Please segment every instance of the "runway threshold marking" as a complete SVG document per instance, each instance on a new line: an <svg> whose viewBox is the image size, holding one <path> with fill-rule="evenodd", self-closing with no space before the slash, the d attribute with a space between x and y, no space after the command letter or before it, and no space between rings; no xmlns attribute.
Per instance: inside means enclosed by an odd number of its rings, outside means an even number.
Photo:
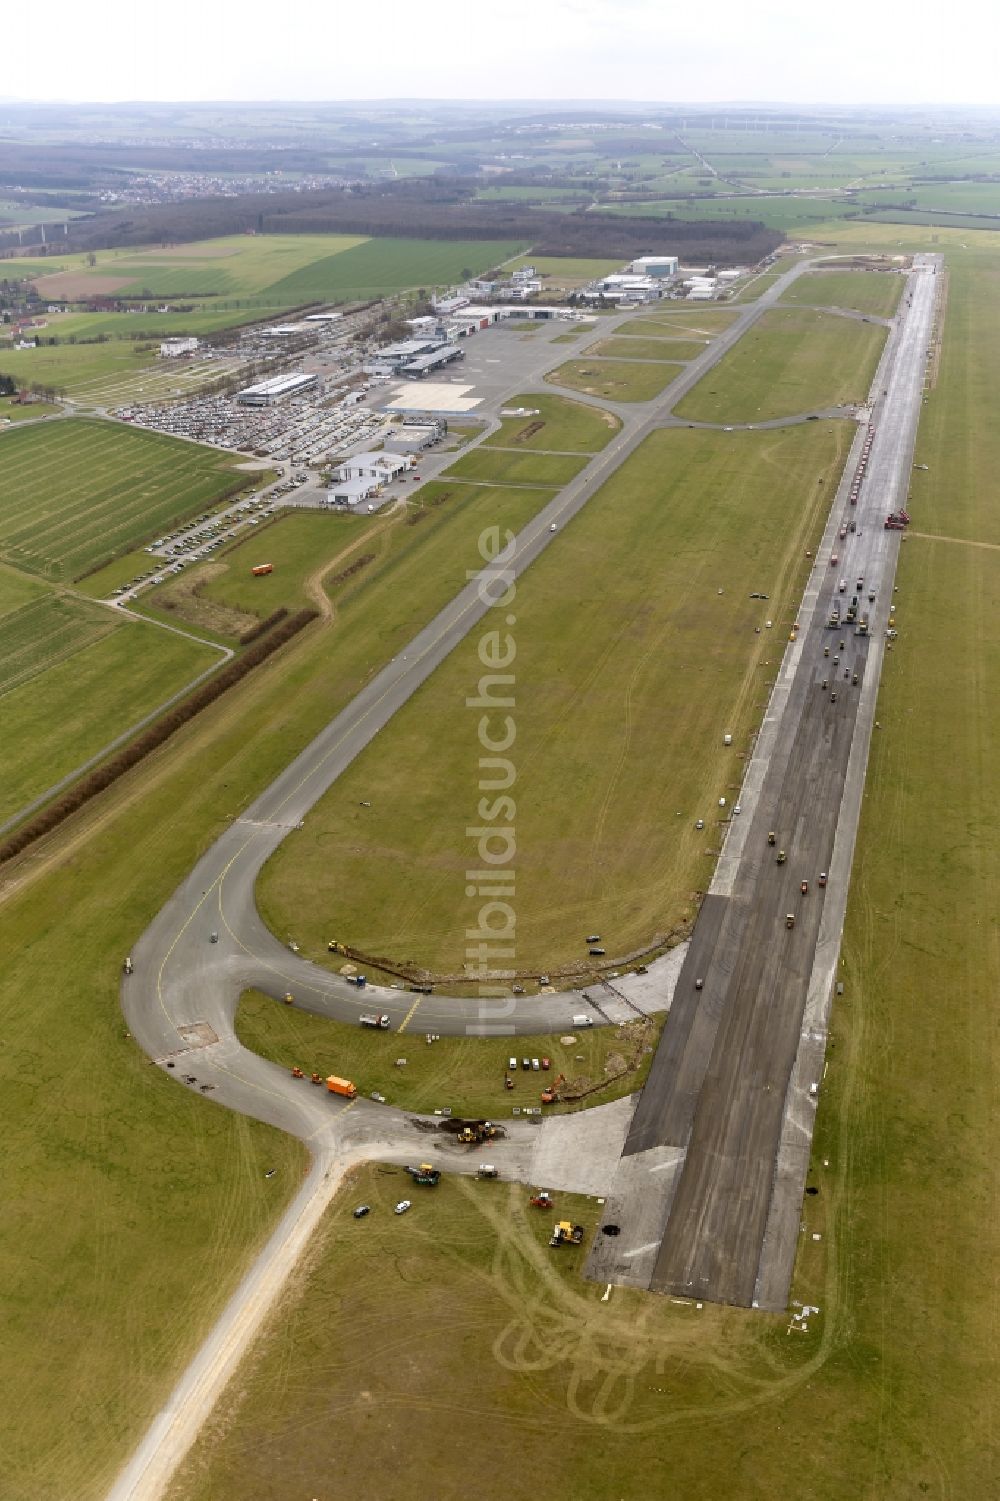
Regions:
<svg viewBox="0 0 1000 1501"><path fill-rule="evenodd" d="M406 1028L421 1003L423 997L419 996L413 1004L400 1024L397 1030L398 1033L402 1033Z"/></svg>

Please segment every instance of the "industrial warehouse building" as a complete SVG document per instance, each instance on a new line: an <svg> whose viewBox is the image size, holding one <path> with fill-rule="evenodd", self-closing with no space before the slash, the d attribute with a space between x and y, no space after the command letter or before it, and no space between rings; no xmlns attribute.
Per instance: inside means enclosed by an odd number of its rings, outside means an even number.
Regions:
<svg viewBox="0 0 1000 1501"><path fill-rule="evenodd" d="M174 337L162 341L159 348L159 355L166 358L179 356L194 352L199 348L199 341L197 337Z"/></svg>
<svg viewBox="0 0 1000 1501"><path fill-rule="evenodd" d="M237 394L236 401L242 405L261 407L271 406L318 384L317 374L293 373L273 377L246 388Z"/></svg>
<svg viewBox="0 0 1000 1501"><path fill-rule="evenodd" d="M671 277L677 275L679 268L679 257L666 255L646 255L637 258L631 262L627 269L631 273L641 276L660 277Z"/></svg>

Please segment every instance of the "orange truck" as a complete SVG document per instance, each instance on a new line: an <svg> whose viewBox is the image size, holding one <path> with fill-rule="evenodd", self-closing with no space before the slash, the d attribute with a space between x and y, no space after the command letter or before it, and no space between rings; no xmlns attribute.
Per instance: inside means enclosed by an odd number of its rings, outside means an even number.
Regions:
<svg viewBox="0 0 1000 1501"><path fill-rule="evenodd" d="M251 572L254 577L269 575L273 572L273 563L264 564L253 566Z"/></svg>
<svg viewBox="0 0 1000 1501"><path fill-rule="evenodd" d="M330 1092L353 1100L357 1094L357 1088L354 1082L332 1075L326 1079L327 1088Z"/></svg>

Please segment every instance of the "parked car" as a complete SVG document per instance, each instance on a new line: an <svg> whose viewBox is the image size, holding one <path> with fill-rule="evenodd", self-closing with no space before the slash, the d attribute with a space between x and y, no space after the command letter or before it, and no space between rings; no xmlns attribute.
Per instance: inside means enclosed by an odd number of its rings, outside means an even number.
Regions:
<svg viewBox="0 0 1000 1501"><path fill-rule="evenodd" d="M356 1220L364 1217L370 1213L370 1206L366 1204L362 1204L355 1208L353 1212L353 1216Z"/></svg>
<svg viewBox="0 0 1000 1501"><path fill-rule="evenodd" d="M411 1201L405 1199L396 1204L394 1211L395 1214L400 1215L408 1211L411 1206Z"/></svg>

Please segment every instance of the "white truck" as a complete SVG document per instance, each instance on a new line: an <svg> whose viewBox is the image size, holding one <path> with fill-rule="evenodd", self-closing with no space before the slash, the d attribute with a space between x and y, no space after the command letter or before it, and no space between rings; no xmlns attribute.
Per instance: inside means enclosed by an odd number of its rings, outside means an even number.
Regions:
<svg viewBox="0 0 1000 1501"><path fill-rule="evenodd" d="M360 1016L359 1021L361 1026L376 1029L388 1029L390 1026L390 1016L380 1013L367 1013Z"/></svg>

